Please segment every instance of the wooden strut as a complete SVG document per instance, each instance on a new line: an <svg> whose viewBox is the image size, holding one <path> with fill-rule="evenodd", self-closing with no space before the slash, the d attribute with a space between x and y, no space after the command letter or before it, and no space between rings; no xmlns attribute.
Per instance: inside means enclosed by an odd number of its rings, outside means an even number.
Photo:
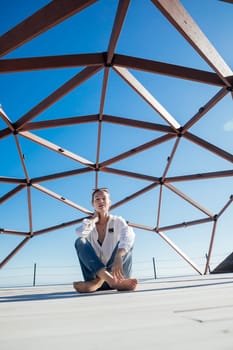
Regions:
<svg viewBox="0 0 233 350"><path fill-rule="evenodd" d="M207 255L207 259L205 267L204 274L207 274L210 263L211 256L214 242L215 237L216 233L217 223L217 219L216 219L213 224L212 232L210 241L209 248Z"/></svg>
<svg viewBox="0 0 233 350"><path fill-rule="evenodd" d="M31 239L31 235L30 237L27 237L22 240L24 241L22 241L17 245L15 249L13 249L11 253L4 259L0 262L0 270L16 253Z"/></svg>
<svg viewBox="0 0 233 350"><path fill-rule="evenodd" d="M57 0L51 2L47 5L42 8L7 32L1 36L0 41L0 57L7 54L51 28L96 2L98 0Z"/></svg>

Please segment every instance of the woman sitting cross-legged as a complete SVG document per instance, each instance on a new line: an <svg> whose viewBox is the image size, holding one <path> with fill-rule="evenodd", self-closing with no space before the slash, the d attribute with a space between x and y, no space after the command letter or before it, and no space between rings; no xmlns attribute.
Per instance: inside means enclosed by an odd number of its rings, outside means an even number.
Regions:
<svg viewBox="0 0 233 350"><path fill-rule="evenodd" d="M75 245L81 269L85 281L73 282L74 289L80 293L87 293L99 290L115 289L119 291L132 291L136 289L137 285L137 279L131 278L132 262L132 252L135 235L131 227L128 226L126 222L122 217L109 214L110 203L111 204L109 191L105 188L102 188L93 190L92 197L92 204L95 210L94 215L89 219L84 219L81 226L75 230L80 237L76 240Z"/></svg>

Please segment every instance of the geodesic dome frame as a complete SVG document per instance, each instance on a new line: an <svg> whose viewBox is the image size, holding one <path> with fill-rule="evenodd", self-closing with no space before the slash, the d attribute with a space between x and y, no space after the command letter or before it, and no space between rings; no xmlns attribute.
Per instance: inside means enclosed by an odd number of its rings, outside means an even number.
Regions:
<svg viewBox="0 0 233 350"><path fill-rule="evenodd" d="M21 117L13 122L2 107L0 111L0 116L5 125L0 131L0 141L13 136L24 174L23 178L4 176L4 169L0 180L1 184L8 184L13 187L0 197L0 204L5 203L22 191L26 191L28 204L28 231L15 230L13 224L11 228L1 227L1 234L23 236L22 240L0 263L1 268L33 237L80 223L86 215L92 215L90 210L43 185L43 183L63 178L69 181L70 177L88 174L93 174L93 187L99 187L101 174L106 173L150 183L131 194L123 197L112 205L112 210L156 188L160 189L157 205L157 211L154 215L156 226L145 225L139 222L129 222L129 226L156 233L178 253L196 271L202 275L200 268L165 234L166 231L208 223L212 223L212 230L204 273L207 273L212 251L218 220L232 204L233 198L230 193L218 213L213 213L175 186L175 183L218 178L232 178L233 170L221 170L168 176L176 154L181 145L181 140L184 139L232 164L232 154L189 131L200 120L228 94L232 94L233 75L232 71L182 5L178 0L151 0L152 5L169 21L211 68L213 72L186 67L118 53L116 49L118 40L124 27L124 21L129 10L130 0L119 0L107 50L102 52L20 58L4 58L0 60L0 73L10 73L79 67L83 68L74 76L55 90ZM141 71L153 75L159 75L201 83L219 88L218 92L213 96L190 118L182 126L130 70ZM93 0L57 0L51 2L1 36L0 43L0 56L4 56L55 26L98 2ZM51 106L100 72L104 73L100 93L99 109L96 114L32 121ZM112 71L121 79L163 120L163 124L148 121L145 114L141 120L122 116L109 115L105 113L105 107L109 76ZM37 135L35 131L78 125L97 123L97 140L95 162L91 161L79 154L63 147L63 143L57 144L43 137ZM116 125L160 133L158 137L102 161L101 152L103 128L107 124ZM21 139L26 139L79 164L78 168L31 177L21 144ZM37 190L67 206L72 206L85 216L76 219L37 229L34 225L31 190ZM142 171L138 172L111 167L118 162L165 144L173 140L173 145L161 174L148 175ZM160 219L164 187L205 215L197 219L161 226Z"/></svg>

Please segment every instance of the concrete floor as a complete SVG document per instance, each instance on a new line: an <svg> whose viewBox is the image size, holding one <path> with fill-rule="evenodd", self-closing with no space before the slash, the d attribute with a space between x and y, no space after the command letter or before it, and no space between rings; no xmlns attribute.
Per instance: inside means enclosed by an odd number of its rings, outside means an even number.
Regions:
<svg viewBox="0 0 233 350"><path fill-rule="evenodd" d="M135 292L120 292L112 291L89 294L79 294L73 291L72 286L48 286L24 288L0 288L0 350L40 349L44 350L89 349L97 350L112 349L156 349L160 350L173 349L191 349L233 350L233 273L224 275L215 275L162 279L140 282L138 288Z"/></svg>

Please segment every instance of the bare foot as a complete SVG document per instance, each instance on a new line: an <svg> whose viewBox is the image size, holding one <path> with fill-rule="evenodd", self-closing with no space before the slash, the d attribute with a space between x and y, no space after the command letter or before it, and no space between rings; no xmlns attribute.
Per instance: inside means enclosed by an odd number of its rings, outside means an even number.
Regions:
<svg viewBox="0 0 233 350"><path fill-rule="evenodd" d="M136 289L137 285L137 279L131 278L128 279L118 280L117 281L112 287L118 290L119 291L132 291Z"/></svg>
<svg viewBox="0 0 233 350"><path fill-rule="evenodd" d="M132 291L136 289L137 285L137 279L133 278L123 279L119 279L115 277L109 272L104 268L98 271L98 276L102 281L106 281L111 288L120 291Z"/></svg>
<svg viewBox="0 0 233 350"><path fill-rule="evenodd" d="M73 286L76 291L80 293L89 293L94 292L99 288L101 287L104 281L102 279L96 278L95 280L89 281L83 281L73 282Z"/></svg>

